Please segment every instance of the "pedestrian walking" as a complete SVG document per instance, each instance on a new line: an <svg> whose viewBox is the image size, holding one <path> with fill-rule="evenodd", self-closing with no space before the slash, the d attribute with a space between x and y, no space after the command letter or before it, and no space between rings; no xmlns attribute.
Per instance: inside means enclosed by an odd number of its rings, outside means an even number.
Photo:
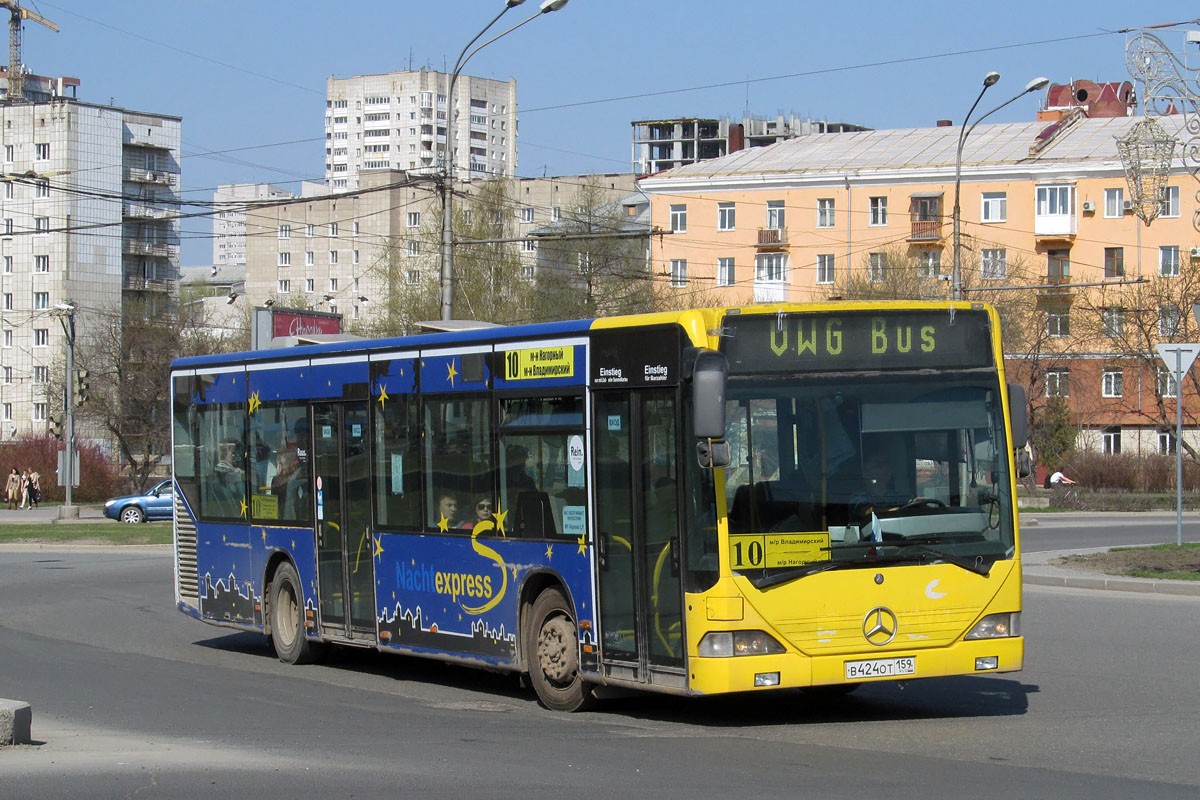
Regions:
<svg viewBox="0 0 1200 800"><path fill-rule="evenodd" d="M35 469L31 468L28 470L30 507L34 509L38 508L41 500L40 475Z"/></svg>
<svg viewBox="0 0 1200 800"><path fill-rule="evenodd" d="M15 510L19 501L21 488L22 478L17 468L13 466L8 476L6 486L6 492L9 510Z"/></svg>
<svg viewBox="0 0 1200 800"><path fill-rule="evenodd" d="M28 468L20 475L20 500L19 509L25 509L27 505L29 494L29 471Z"/></svg>

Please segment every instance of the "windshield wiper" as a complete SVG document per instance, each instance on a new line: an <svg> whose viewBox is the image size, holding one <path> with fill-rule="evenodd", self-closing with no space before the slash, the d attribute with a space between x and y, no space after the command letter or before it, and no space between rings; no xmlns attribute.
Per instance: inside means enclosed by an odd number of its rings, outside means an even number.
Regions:
<svg viewBox="0 0 1200 800"><path fill-rule="evenodd" d="M890 546L905 549L912 548L921 553L928 555L976 574L987 577L990 571L990 565L984 566L982 556L977 556L971 561L929 546L923 542L916 541L902 542L892 542L884 542L882 546L886 547Z"/></svg>
<svg viewBox="0 0 1200 800"><path fill-rule="evenodd" d="M799 567L755 578L746 576L753 586L760 589L770 588L785 583L822 572L859 565L864 562L858 559L849 560L833 560L813 562Z"/></svg>

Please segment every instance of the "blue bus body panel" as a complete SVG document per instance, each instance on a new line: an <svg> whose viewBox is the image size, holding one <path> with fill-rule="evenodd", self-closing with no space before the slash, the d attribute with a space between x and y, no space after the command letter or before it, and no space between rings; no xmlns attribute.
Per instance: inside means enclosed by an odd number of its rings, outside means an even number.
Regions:
<svg viewBox="0 0 1200 800"><path fill-rule="evenodd" d="M265 403L281 401L297 401L306 399L312 396L310 385L311 370L306 365L266 370L252 370L247 373L247 382L250 395Z"/></svg>
<svg viewBox="0 0 1200 800"><path fill-rule="evenodd" d="M590 604L590 561L587 549L571 541L549 543L492 538L383 534L378 537L376 568L378 624L381 647L418 651L463 654L492 665L514 665L517 655L520 587L531 572L549 570L562 577L575 603L585 643L590 643L590 631L594 629L595 616Z"/></svg>

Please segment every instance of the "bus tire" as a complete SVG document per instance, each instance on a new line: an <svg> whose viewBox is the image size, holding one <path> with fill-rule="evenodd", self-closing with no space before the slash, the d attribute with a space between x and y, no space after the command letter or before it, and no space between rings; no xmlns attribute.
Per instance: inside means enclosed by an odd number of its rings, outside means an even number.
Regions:
<svg viewBox="0 0 1200 800"><path fill-rule="evenodd" d="M593 688L579 676L579 642L576 624L569 604L560 590L551 588L544 591L537 597L529 613L526 634L529 673L531 682L541 703L550 710L571 712L584 710L594 702Z"/></svg>
<svg viewBox="0 0 1200 800"><path fill-rule="evenodd" d="M285 561L279 565L272 580L270 593L271 639L278 658L284 663L293 664L307 663L313 660L314 652L305 635L303 593L298 575L293 565Z"/></svg>

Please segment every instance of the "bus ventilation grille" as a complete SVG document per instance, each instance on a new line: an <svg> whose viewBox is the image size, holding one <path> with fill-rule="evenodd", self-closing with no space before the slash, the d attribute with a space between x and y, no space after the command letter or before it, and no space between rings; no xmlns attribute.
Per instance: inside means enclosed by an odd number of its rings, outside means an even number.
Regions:
<svg viewBox="0 0 1200 800"><path fill-rule="evenodd" d="M197 556L197 533L195 523L185 509L180 493L176 490L174 502L176 543L176 553L180 599L195 607L199 608Z"/></svg>

